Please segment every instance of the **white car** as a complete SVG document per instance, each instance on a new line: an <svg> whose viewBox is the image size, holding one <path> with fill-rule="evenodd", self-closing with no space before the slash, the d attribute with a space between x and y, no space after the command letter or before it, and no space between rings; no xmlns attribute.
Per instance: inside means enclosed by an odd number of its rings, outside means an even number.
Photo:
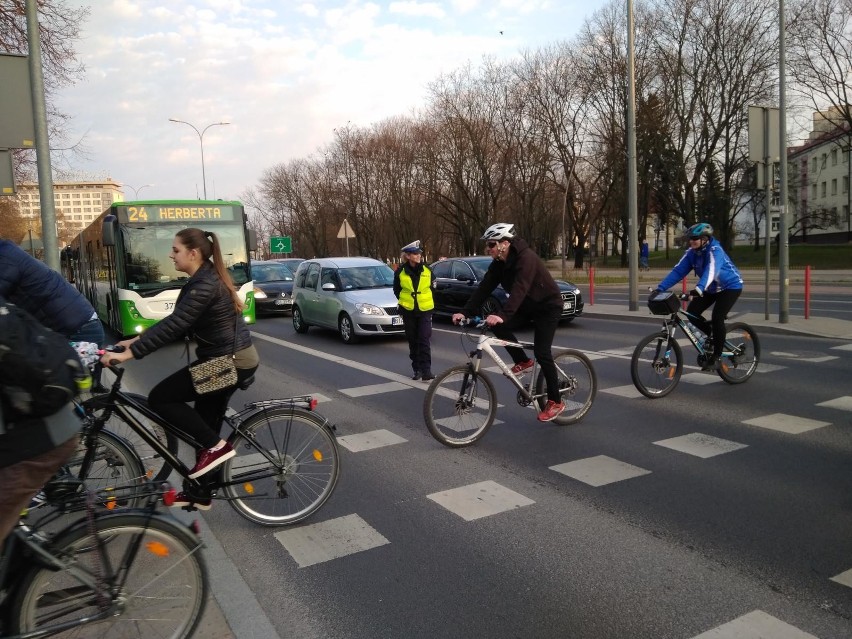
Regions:
<svg viewBox="0 0 852 639"><path fill-rule="evenodd" d="M296 333L305 333L311 325L337 330L345 344L353 343L360 337L404 333L404 328L393 289L394 271L380 260L362 257L342 257L305 260L299 265L293 289L292 319Z"/></svg>

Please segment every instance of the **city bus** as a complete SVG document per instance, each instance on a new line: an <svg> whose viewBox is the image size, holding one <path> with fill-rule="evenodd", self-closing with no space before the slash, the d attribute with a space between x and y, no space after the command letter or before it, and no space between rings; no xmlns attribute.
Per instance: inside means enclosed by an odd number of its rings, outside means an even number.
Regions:
<svg viewBox="0 0 852 639"><path fill-rule="evenodd" d="M254 324L255 310L250 251L256 249L256 240L247 228L244 208L238 201L177 201L139 201L114 203L75 238L71 245L62 251L63 263L67 277L91 302L104 324L123 337L137 335L172 312L180 290L189 276L176 270L170 256L174 236L181 228L194 227L215 233L220 242L223 258L244 306L243 316L246 323Z"/></svg>

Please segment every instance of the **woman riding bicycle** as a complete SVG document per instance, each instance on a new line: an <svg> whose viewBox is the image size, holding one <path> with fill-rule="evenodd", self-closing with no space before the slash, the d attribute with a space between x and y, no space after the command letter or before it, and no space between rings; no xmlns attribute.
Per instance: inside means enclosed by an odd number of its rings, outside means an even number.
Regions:
<svg viewBox="0 0 852 639"><path fill-rule="evenodd" d="M457 324L467 315L475 315L485 300L498 285L502 285L510 297L498 314L489 315L484 319L497 338L516 342L513 329L534 320L534 352L546 381L548 400L543 411L538 416L539 421L553 421L565 408L565 404L561 401L558 376L552 353L552 344L562 310L561 294L558 286L542 261L523 239L516 237L514 224L497 223L487 229L481 239L486 241L486 251L493 259L477 291L471 296L462 313L453 314L452 321ZM511 371L517 375L532 367L533 363L521 347L505 347L515 364Z"/></svg>
<svg viewBox="0 0 852 639"><path fill-rule="evenodd" d="M250 333L242 318L242 305L225 266L216 234L196 228L186 228L176 234L170 254L176 270L187 273L190 277L180 292L173 312L139 336L118 343L128 349L120 353L107 353L102 358L103 363L142 358L163 346L185 337L193 337L197 343L196 355L200 362L224 355L234 354L238 384L252 376L259 364L259 357L252 343ZM197 461L189 476L195 478L206 474L237 453L219 434L221 420L236 384L231 387L201 395L194 388L188 365L158 383L151 391L148 400L150 408L203 445L197 453ZM210 509L210 495L192 495L182 491L177 496L174 506L192 505L201 509ZM186 402L194 401L194 411Z"/></svg>
<svg viewBox="0 0 852 639"><path fill-rule="evenodd" d="M714 370L723 351L726 337L725 320L742 291L743 281L737 269L718 241L713 236L713 229L710 224L702 222L689 227L685 235L689 245L685 253L669 274L658 285L656 291L666 291L694 271L699 280L690 293L691 299L686 310L692 317L692 321L705 335L712 335L713 351L704 362L703 370ZM701 314L713 304L711 323L707 321Z"/></svg>

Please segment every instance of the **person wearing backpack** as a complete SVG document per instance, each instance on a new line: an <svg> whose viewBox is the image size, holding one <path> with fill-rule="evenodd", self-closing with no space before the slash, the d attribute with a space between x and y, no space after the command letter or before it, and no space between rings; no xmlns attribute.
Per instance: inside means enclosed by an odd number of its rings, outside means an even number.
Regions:
<svg viewBox="0 0 852 639"><path fill-rule="evenodd" d="M104 332L102 324L92 306L84 296L60 274L33 257L9 240L0 239L0 296L22 308L35 317L40 323L74 342L91 342L101 346L104 342Z"/></svg>
<svg viewBox="0 0 852 639"><path fill-rule="evenodd" d="M65 337L43 326L29 314L0 297L0 488L0 544L19 520L21 511L77 448L78 436L82 423L74 411L71 401L76 392L76 380L84 373L83 365Z"/></svg>

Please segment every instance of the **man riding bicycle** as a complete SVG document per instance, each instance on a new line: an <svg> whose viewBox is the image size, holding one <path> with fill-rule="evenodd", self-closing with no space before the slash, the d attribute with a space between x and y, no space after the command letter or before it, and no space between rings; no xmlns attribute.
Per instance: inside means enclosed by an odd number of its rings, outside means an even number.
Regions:
<svg viewBox="0 0 852 639"><path fill-rule="evenodd" d="M656 291L665 291L689 275L692 270L698 277L698 281L690 293L691 299L686 310L692 317L692 321L705 335L712 336L713 350L704 363L702 370L714 370L723 351L726 337L725 319L743 290L743 281L737 269L718 241L713 236L714 231L710 224L703 222L691 226L686 232L685 236L688 241L688 248L682 257L672 270L657 286ZM705 319L702 314L710 305L714 306L710 323Z"/></svg>
<svg viewBox="0 0 852 639"><path fill-rule="evenodd" d="M512 331L534 319L534 352L546 381L548 398L545 408L538 416L539 421L551 421L566 409L559 395L558 375L552 353L552 343L562 310L561 294L557 284L540 258L522 238L517 238L514 224L498 223L489 227L481 237L486 243L486 251L493 259L481 283L464 308L464 312L453 314L452 321L457 324L468 316L476 315L482 304L499 284L510 294L500 313L488 315L485 320L495 336L508 341L518 342ZM505 347L515 364L511 371L515 374L522 374L534 365L521 347Z"/></svg>

